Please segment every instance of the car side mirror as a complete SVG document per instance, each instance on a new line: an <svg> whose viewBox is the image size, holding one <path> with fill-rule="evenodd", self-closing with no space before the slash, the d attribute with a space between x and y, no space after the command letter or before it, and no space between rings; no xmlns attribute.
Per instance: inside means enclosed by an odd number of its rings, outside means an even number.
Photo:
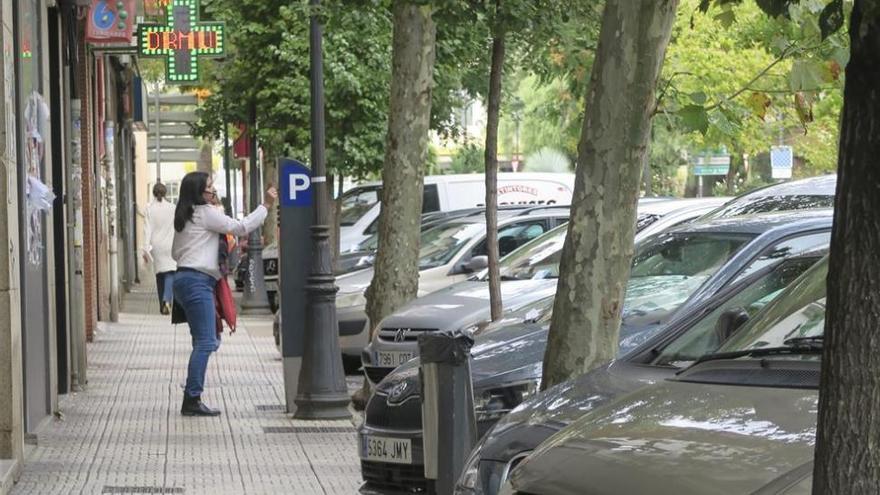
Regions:
<svg viewBox="0 0 880 495"><path fill-rule="evenodd" d="M464 266L468 272L477 272L488 268L488 256L482 255L472 257Z"/></svg>
<svg viewBox="0 0 880 495"><path fill-rule="evenodd" d="M723 312L716 323L714 330L715 335L717 340L720 345L727 341L731 336L749 320L749 314L744 308L740 307L731 308Z"/></svg>

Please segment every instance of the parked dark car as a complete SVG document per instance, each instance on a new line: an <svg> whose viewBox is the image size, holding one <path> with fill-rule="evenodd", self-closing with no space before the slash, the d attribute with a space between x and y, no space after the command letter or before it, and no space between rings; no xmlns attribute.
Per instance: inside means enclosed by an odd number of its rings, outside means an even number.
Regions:
<svg viewBox="0 0 880 495"><path fill-rule="evenodd" d="M500 420L479 443L472 454L457 488L457 494L497 494L501 484L512 467L551 435L592 409L646 385L674 376L676 372L704 354L715 350L734 332L777 296L780 292L819 260L824 249L785 259L764 268L724 290L710 300L677 319L645 343L606 366L601 367L532 397ZM543 359L543 351L538 359Z"/></svg>
<svg viewBox="0 0 880 495"><path fill-rule="evenodd" d="M364 423L360 429L362 465L362 472L365 482L362 493L424 493L429 485L421 474L421 420L418 396L417 360L399 368L380 383L368 404ZM730 300L743 289L760 282L749 277L769 277L761 288L779 290L798 273L816 259L816 254L795 265L776 266L780 260L798 253L827 245L830 234L831 218L825 214L817 216L804 213L792 215L771 215L745 219L712 221L702 225L694 225L663 235L692 235L698 232L721 234L726 230L713 230L708 226L735 225L738 233L750 232L754 235L739 252L745 252L744 257L734 253L729 261L738 260L736 264L724 264L719 273L725 273L726 281L715 292L722 291L717 304ZM486 332L474 350L474 385L479 429L481 434L500 418L537 390L540 379L549 316L533 323ZM649 330L629 335L622 331L621 351L638 348L629 355L637 355L639 350L650 346L650 352L659 346L655 342L660 336L679 335L699 320L713 328L718 315L708 320L701 319L719 308L708 296L699 296L701 302L686 305L690 311L676 318L655 339L649 339L650 335L663 327L663 321L651 322ZM409 464L392 463L369 458L363 447L365 441L407 442L412 456ZM652 284L653 289L661 299L670 299L664 292L664 284ZM671 280L668 288L675 288L679 282ZM759 292L750 291L750 297L760 296Z"/></svg>
<svg viewBox="0 0 880 495"><path fill-rule="evenodd" d="M827 259L804 274L713 354L704 355L671 378L637 389L585 414L553 435L514 467L500 494L562 495L588 494L597 495L625 494L680 495L779 494L796 484L802 487L808 477L804 470L813 457L825 311L825 282L828 266Z"/></svg>
<svg viewBox="0 0 880 495"><path fill-rule="evenodd" d="M648 238L637 247L626 291L621 332L621 343L626 350L636 347L679 311L704 301L732 282L772 262L779 257L804 251L828 242L832 218L831 210L791 212L707 220L688 224ZM413 301L382 321L376 334L361 356L365 373L372 383L377 383L395 367L415 355L417 334L440 330L461 330L477 328L488 319L488 289L484 279L463 282ZM503 262L513 268L502 267L505 310L515 310L554 294L561 250L547 250L544 257L528 256L521 267L511 260L518 255L513 254ZM400 330L407 330L403 339L396 339Z"/></svg>
<svg viewBox="0 0 880 495"><path fill-rule="evenodd" d="M833 208L836 186L836 175L827 175L786 182L761 188L741 195L712 212L705 215L702 219L719 218L785 211L817 209Z"/></svg>

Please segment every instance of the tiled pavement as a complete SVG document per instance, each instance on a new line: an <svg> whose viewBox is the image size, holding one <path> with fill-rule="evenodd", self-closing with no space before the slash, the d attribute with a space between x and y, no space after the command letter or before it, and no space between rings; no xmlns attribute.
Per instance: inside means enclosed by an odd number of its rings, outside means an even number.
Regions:
<svg viewBox="0 0 880 495"><path fill-rule="evenodd" d="M248 330L243 324L235 335L226 334L219 352L212 357L204 396L206 403L224 410L220 418L183 418L179 413L190 343L187 326L173 326L163 316L138 314L152 302L148 293L130 295L119 323L104 325L89 348L89 382L86 391L61 398L61 419L54 420L38 433L38 444L29 455L13 494L90 494L157 493L204 494L355 494L360 480L355 434L351 421L295 421L283 412L283 389L280 357L271 336ZM349 386L355 386L358 380L352 376Z"/></svg>

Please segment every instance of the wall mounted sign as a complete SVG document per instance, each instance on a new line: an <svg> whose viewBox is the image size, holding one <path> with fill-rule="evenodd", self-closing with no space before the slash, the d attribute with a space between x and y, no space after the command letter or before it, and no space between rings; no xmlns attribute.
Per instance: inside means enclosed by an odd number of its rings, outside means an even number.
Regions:
<svg viewBox="0 0 880 495"><path fill-rule="evenodd" d="M167 83L190 84L197 82L199 78L199 69L198 62L200 57L221 57L224 53L224 22L198 22L199 6L198 0L171 0L166 7L165 24L141 24L138 28L138 43L140 55L146 57L164 57L166 62L166 79Z"/></svg>
<svg viewBox="0 0 880 495"><path fill-rule="evenodd" d="M97 44L112 43L119 43L130 44L133 32L135 5L135 0L91 0L90 7L86 24L86 41Z"/></svg>

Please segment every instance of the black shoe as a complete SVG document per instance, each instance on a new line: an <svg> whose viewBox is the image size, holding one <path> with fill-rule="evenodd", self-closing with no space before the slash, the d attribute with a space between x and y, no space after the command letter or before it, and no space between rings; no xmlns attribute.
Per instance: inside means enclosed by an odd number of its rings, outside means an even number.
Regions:
<svg viewBox="0 0 880 495"><path fill-rule="evenodd" d="M169 303L165 302L161 304L160 313L163 315L169 315L171 312L171 307Z"/></svg>
<svg viewBox="0 0 880 495"><path fill-rule="evenodd" d="M210 408L204 405L199 397L190 397L184 394L184 398L180 413L184 416L209 416L207 417L219 416L222 412Z"/></svg>

